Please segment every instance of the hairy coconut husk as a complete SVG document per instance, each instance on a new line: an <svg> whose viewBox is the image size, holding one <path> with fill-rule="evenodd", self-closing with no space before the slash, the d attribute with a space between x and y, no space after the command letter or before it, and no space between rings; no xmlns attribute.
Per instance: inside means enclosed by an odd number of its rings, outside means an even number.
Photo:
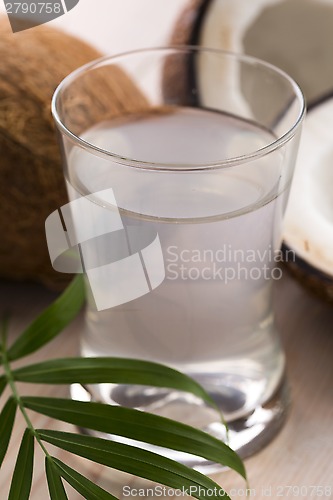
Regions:
<svg viewBox="0 0 333 500"><path fill-rule="evenodd" d="M51 99L55 89L65 76L81 65L99 57L100 53L85 43L62 32L42 26L20 33L13 34L7 18L1 18L0 23L0 149L1 153L0 168L0 232L0 277L18 280L35 280L57 289L69 280L68 276L52 270L47 249L44 224L48 215L68 202L62 170L59 148L50 109ZM118 68L113 68L113 79L104 82L102 71L100 81L89 87L89 98L81 105L82 115L78 115L78 108L74 106L71 118L74 130L80 131L100 118L96 115L98 107L101 118L115 116L146 106L146 100L128 77ZM91 104L97 102L99 107L94 106L95 114L93 118Z"/></svg>
<svg viewBox="0 0 333 500"><path fill-rule="evenodd" d="M63 92L61 108L62 114L66 117L64 121L67 128L77 136L99 122L111 120L119 116L132 115L139 113L144 114L151 110L146 99L139 91L133 82L122 69L115 65L102 66L92 72L84 73Z"/></svg>

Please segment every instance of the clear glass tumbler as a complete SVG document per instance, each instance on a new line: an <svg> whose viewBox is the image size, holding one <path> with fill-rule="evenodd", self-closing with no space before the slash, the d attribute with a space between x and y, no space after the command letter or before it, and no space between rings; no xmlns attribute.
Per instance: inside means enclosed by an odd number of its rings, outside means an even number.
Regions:
<svg viewBox="0 0 333 500"><path fill-rule="evenodd" d="M142 50L102 59L85 66L67 77L57 89L53 102L53 115L60 134L66 180L86 277L88 301L81 350L82 356L118 356L156 361L185 372L203 385L219 405L229 425L231 446L244 456L255 452L273 437L284 421L288 399L285 381L285 358L275 326L272 305L272 285L282 274L278 266L282 223L291 184L305 107L302 93L296 83L282 71L258 59L193 46ZM73 398L100 400L153 412L195 425L224 440L226 432L216 413L197 399L181 392L141 386L104 385L84 387L73 386ZM209 468L210 464L201 459L184 454L158 450L192 466Z"/></svg>

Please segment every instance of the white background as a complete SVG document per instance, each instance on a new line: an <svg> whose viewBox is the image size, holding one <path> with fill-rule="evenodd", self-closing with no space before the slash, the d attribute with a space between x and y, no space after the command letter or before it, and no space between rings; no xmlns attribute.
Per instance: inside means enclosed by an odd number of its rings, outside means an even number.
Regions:
<svg viewBox="0 0 333 500"><path fill-rule="evenodd" d="M112 54L128 50L151 46L163 45L167 44L175 22L188 0L80 0L79 4L71 11L63 16L48 23L47 26L55 26L78 36L89 42L106 54ZM5 13L4 2L0 0L0 13Z"/></svg>

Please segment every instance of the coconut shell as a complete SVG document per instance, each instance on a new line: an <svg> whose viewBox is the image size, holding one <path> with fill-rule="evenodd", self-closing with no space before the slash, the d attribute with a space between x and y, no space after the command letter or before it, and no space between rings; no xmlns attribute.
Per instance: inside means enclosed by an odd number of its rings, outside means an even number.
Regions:
<svg viewBox="0 0 333 500"><path fill-rule="evenodd" d="M164 66L163 77L163 94L164 98L168 103L176 105L189 106L196 103L191 101L191 99L197 99L195 95L190 93L191 81L192 76L189 71L184 71L184 68L191 66L191 62L183 60L188 57L185 53L171 55L167 58ZM172 34L170 42L170 46L182 46L195 44L197 36L196 30L203 15L203 10L207 7L209 2L205 0L190 0L179 16Z"/></svg>
<svg viewBox="0 0 333 500"><path fill-rule="evenodd" d="M312 266L299 257L296 257L295 261L289 261L287 258L284 262L285 267L289 272L298 282L315 295L329 303L333 304L333 278L317 269ZM284 244L282 248L284 255L290 249Z"/></svg>
<svg viewBox="0 0 333 500"><path fill-rule="evenodd" d="M201 25L201 20L209 6L210 0L189 0L188 4L185 7L180 14L172 33L170 41L171 45L179 45L198 44L199 32Z"/></svg>
<svg viewBox="0 0 333 500"><path fill-rule="evenodd" d="M51 99L55 89L65 76L81 65L100 57L100 53L82 41L57 30L42 26L20 33L13 34L7 18L1 18L0 23L0 150L1 154L0 171L0 232L0 277L10 279L39 281L53 288L59 288L69 280L69 276L52 271L46 243L45 230L45 221L49 214L68 202L63 175L59 148L50 108ZM118 68L113 68L112 80L104 81L102 71L99 82L92 84L87 80L83 82L89 95L83 104L79 115L75 106L69 114L74 130L79 132L100 117L92 114L92 103L98 102L101 119L119 115L146 106L146 100L128 77Z"/></svg>

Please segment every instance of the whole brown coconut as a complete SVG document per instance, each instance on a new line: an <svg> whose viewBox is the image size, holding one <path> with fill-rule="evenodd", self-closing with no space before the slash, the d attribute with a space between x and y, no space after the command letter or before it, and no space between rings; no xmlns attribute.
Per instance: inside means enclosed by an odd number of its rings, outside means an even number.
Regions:
<svg viewBox="0 0 333 500"><path fill-rule="evenodd" d="M0 206L0 277L9 279L38 281L57 289L68 281L68 276L53 271L48 254L45 235L45 221L49 214L67 202L67 196L64 183L59 148L50 109L51 99L55 89L64 77L78 67L100 56L98 52L83 42L62 32L46 27L39 27L20 33L12 34L7 18L0 18ZM146 102L125 74L115 67L113 78L107 83L101 82L103 87L102 98L98 85L90 91L87 107L95 98L102 102L104 93L105 108L112 108L112 115L117 115L133 103L136 97L141 106ZM79 120L82 126L82 116Z"/></svg>

